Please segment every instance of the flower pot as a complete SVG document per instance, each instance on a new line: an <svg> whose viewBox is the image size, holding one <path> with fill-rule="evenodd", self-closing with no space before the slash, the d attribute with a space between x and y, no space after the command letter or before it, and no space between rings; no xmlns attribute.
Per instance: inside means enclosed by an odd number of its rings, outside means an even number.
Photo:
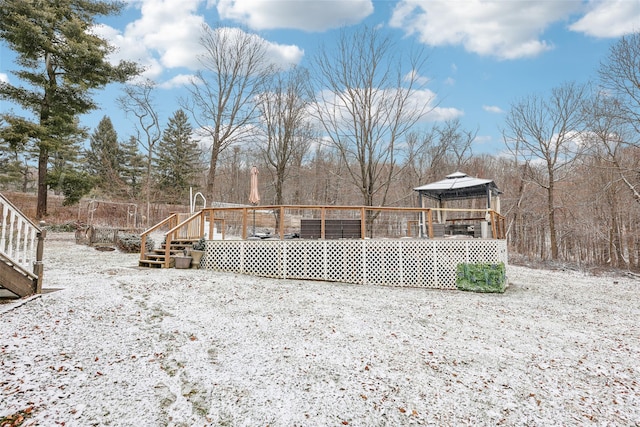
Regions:
<svg viewBox="0 0 640 427"><path fill-rule="evenodd" d="M196 250L191 250L191 258L192 256L191 268L200 268L200 263L202 258L204 254L204 251Z"/></svg>
<svg viewBox="0 0 640 427"><path fill-rule="evenodd" d="M175 268L180 269L186 269L190 268L192 257L188 256L176 256L174 257L175 261Z"/></svg>

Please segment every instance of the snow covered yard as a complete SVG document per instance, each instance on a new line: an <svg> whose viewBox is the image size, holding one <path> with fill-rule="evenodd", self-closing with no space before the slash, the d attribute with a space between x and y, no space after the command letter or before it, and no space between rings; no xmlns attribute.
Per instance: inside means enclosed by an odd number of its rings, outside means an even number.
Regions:
<svg viewBox="0 0 640 427"><path fill-rule="evenodd" d="M503 295L276 280L199 270L138 269L137 254L102 252L74 243L72 234L50 234L45 244L45 288L62 288L21 305L0 303L0 420L24 416L24 425L196 426L200 425L255 426L537 425L640 425L640 282L629 278L584 276L578 273L508 267L510 286Z"/></svg>

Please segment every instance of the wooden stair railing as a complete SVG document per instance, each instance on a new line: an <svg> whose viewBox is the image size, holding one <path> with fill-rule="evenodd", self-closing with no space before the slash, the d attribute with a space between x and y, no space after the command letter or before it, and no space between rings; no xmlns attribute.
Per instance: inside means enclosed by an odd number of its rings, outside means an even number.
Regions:
<svg viewBox="0 0 640 427"><path fill-rule="evenodd" d="M171 265L171 256L180 251L204 235L204 222L205 220L204 211L200 210L180 222L180 219L187 215L175 213L149 229L141 233L141 252L139 262L139 266L146 267L154 267L169 268ZM147 252L146 245L147 236L154 231L164 226L169 226L170 230L165 235L165 241L161 249Z"/></svg>
<svg viewBox="0 0 640 427"><path fill-rule="evenodd" d="M0 287L8 290L19 297L23 297L37 293L41 293L42 289L43 268L44 230L29 219L6 198L0 193Z"/></svg>

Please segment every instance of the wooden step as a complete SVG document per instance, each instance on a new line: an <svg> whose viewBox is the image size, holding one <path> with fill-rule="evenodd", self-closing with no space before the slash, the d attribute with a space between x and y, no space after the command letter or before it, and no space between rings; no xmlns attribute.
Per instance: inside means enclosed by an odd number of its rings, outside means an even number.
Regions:
<svg viewBox="0 0 640 427"><path fill-rule="evenodd" d="M141 267L156 268L164 268L164 263L165 265L164 259L158 260L148 259L144 259L146 260L139 260L139 266ZM169 264L169 268L173 268L175 265L175 260L171 259Z"/></svg>
<svg viewBox="0 0 640 427"><path fill-rule="evenodd" d="M3 259L4 260L0 260L0 288L4 288L20 297L28 296L36 293L37 287L37 281L35 278L27 276L20 266L15 265L11 262Z"/></svg>
<svg viewBox="0 0 640 427"><path fill-rule="evenodd" d="M156 268L164 268L166 252L166 247L165 243L162 243L161 247L153 249L152 251L145 254L145 259L139 260L139 267ZM180 240L173 240L170 246L169 254L171 258L169 264L169 268L175 267L175 261L172 257L176 255L182 255L184 250L191 247L192 244L199 239L182 239Z"/></svg>

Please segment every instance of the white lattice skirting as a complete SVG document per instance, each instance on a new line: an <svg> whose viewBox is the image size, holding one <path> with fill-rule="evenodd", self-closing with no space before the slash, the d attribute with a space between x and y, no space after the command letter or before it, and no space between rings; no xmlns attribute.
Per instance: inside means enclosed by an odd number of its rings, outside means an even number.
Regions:
<svg viewBox="0 0 640 427"><path fill-rule="evenodd" d="M211 270L277 278L318 280L362 284L449 289L456 289L456 268L459 263L507 263L507 251L506 240L486 240L482 239L446 240L399 239L385 240L215 240L206 242L206 252L201 263L201 268Z"/></svg>

